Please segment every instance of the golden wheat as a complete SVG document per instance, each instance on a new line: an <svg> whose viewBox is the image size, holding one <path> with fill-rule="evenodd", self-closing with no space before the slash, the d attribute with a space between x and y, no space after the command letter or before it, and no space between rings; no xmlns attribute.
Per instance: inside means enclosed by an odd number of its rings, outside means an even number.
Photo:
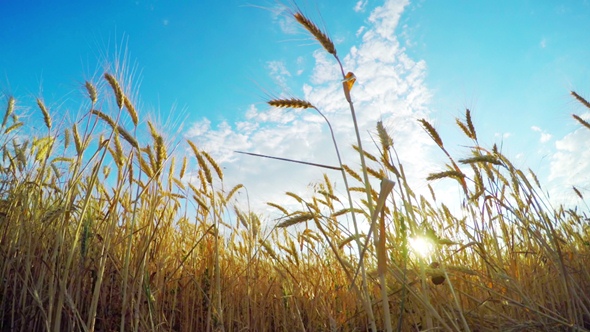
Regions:
<svg viewBox="0 0 590 332"><path fill-rule="evenodd" d="M574 91L571 91L571 95L582 104L586 107L590 109L590 102L589 102L584 98L578 94Z"/></svg>
<svg viewBox="0 0 590 332"><path fill-rule="evenodd" d="M16 122L5 130L4 134L8 134L13 131L18 129L25 124L22 122Z"/></svg>
<svg viewBox="0 0 590 332"><path fill-rule="evenodd" d="M299 11L293 14L294 18L307 30L318 40L324 49L329 53L336 56L336 50L334 45L330 38L323 32L310 20Z"/></svg>
<svg viewBox="0 0 590 332"><path fill-rule="evenodd" d="M432 173L428 175L427 180L432 181L430 180L435 180L450 177L450 178L461 179L465 178L465 174L454 170L452 171L447 171L435 173Z"/></svg>
<svg viewBox="0 0 590 332"><path fill-rule="evenodd" d="M186 156L183 157L183 161L179 174L179 179L182 179L184 176L186 170L187 164L187 160Z"/></svg>
<svg viewBox="0 0 590 332"><path fill-rule="evenodd" d="M92 105L96 104L98 97L97 91L95 87L91 82L87 81L85 83L85 87L87 91L88 95L89 99L90 98Z"/></svg>
<svg viewBox="0 0 590 332"><path fill-rule="evenodd" d="M590 123L582 119L580 116L573 114L572 116L581 124L585 127L589 129L590 129Z"/></svg>
<svg viewBox="0 0 590 332"><path fill-rule="evenodd" d="M424 119L420 119L419 121L423 126L426 131L439 147L443 148L443 142L435 128L426 120Z"/></svg>
<svg viewBox="0 0 590 332"><path fill-rule="evenodd" d="M383 152L384 152L390 149L394 144L393 139L387 132L384 126L382 121L378 121L377 123L377 127L376 127L379 139Z"/></svg>
<svg viewBox="0 0 590 332"><path fill-rule="evenodd" d="M370 215L371 204L363 199L354 210L343 204L335 209L336 191L327 173L315 186L311 198L291 192L285 194L299 204L267 204L285 215L276 222L267 222L254 212L229 205L243 186L237 185L227 192L222 182L213 186L203 167L215 168L215 160L188 141L198 161L185 157L176 177L174 155L164 150L164 140L152 123L134 128L142 138L151 133L154 143L126 152L122 144L123 128L107 116L113 107L91 97L90 122L77 121L60 131L53 127L51 135L5 135L0 151L4 165L0 190L0 229L3 239L0 249L3 284L0 300L0 330L101 330L271 331L276 330L342 331L373 330L508 330L586 330L590 317L586 309L590 299L588 234L583 230L587 217L580 207L553 206L546 198L535 174L522 172L494 147L489 150L478 145L469 111L457 125L472 141L458 163L470 166L463 174L445 149L451 161L444 172L431 174L429 180L451 178L472 184L464 188L459 210L436 201L434 186L428 185L433 200L414 194L404 175L404 165L389 156L393 141L381 123L377 127L380 143L377 153L357 150L371 164L362 166L369 175L384 177L386 170L396 173L400 185L389 200L367 187L338 188L338 193L360 192L386 204ZM434 252L422 258L408 246L409 239L420 234L433 242ZM378 215L376 230L351 229L352 211L367 221ZM21 126L10 97L3 128ZM161 185L162 179L150 179L169 157L168 189ZM97 132L95 116L105 121L107 131ZM362 183L359 169L341 169ZM107 148L91 155L83 152L89 145ZM184 172L197 163L198 171L187 179ZM583 191L576 186L570 194L583 200ZM70 134L77 150L67 151ZM104 105L102 115L93 110L97 104ZM65 148L52 148L63 138ZM434 138L434 127L424 129ZM367 248L357 252L352 243ZM59 274L46 267L58 267ZM117 177L104 181L113 172Z"/></svg>
<svg viewBox="0 0 590 332"><path fill-rule="evenodd" d="M109 73L105 73L104 76L108 83L109 83L115 94L116 100L118 107L120 110L123 108L124 100L124 96L123 92L119 83L114 76Z"/></svg>
<svg viewBox="0 0 590 332"><path fill-rule="evenodd" d="M230 192L226 195L225 200L227 201L231 200L231 199L237 191L244 188L245 187L241 184L239 184L235 186L229 191Z"/></svg>
<svg viewBox="0 0 590 332"><path fill-rule="evenodd" d="M117 126L117 128L116 128L118 132L130 145L136 149L139 149L139 145L136 139L126 130L122 127L121 126Z"/></svg>
<svg viewBox="0 0 590 332"><path fill-rule="evenodd" d="M316 216L312 213L307 212L309 213L304 213L298 214L292 217L291 217L280 223L275 227L279 228L284 228L300 223L308 221L314 218Z"/></svg>
<svg viewBox="0 0 590 332"><path fill-rule="evenodd" d="M200 151L200 152L214 169L217 175L219 180L223 180L223 173L221 168L213 158L205 151Z"/></svg>
<svg viewBox="0 0 590 332"><path fill-rule="evenodd" d="M14 111L14 107L16 102L14 97L12 96L10 96L8 100L7 108L3 119L1 127L3 128L6 126L7 122L8 119L13 112Z"/></svg>
<svg viewBox="0 0 590 332"><path fill-rule="evenodd" d="M463 164L482 163L487 163L502 166L503 164L499 159L492 155L481 155L475 157L463 159L458 160L458 162Z"/></svg>
<svg viewBox="0 0 590 332"><path fill-rule="evenodd" d="M271 202L266 202L267 205L275 208L279 210L285 215L289 215L289 214L288 210L281 206L275 203Z"/></svg>
<svg viewBox="0 0 590 332"><path fill-rule="evenodd" d="M316 108L309 102L304 100L293 98L289 99L276 99L266 102L270 105L274 107L281 108L300 108L304 109L311 108Z"/></svg>
<svg viewBox="0 0 590 332"><path fill-rule="evenodd" d="M128 111L128 113L130 116L134 125L137 126L139 120L137 112L135 108L127 96L124 96L123 101L123 103L125 107Z"/></svg>
<svg viewBox="0 0 590 332"><path fill-rule="evenodd" d="M187 141L193 152L197 160L198 164L200 168L204 173L207 183L212 184L212 176L211 172L209 168L205 162L203 157L202 155L196 146L192 141L188 140Z"/></svg>
<svg viewBox="0 0 590 332"><path fill-rule="evenodd" d="M37 98L37 104L40 109L42 112L44 119L45 124L48 129L51 129L52 123L51 118L48 111L45 106L43 102L40 98Z"/></svg>
<svg viewBox="0 0 590 332"><path fill-rule="evenodd" d="M362 179L358 173L357 173L348 166L346 165L342 165L342 167L346 172L347 173L359 182L363 183Z"/></svg>

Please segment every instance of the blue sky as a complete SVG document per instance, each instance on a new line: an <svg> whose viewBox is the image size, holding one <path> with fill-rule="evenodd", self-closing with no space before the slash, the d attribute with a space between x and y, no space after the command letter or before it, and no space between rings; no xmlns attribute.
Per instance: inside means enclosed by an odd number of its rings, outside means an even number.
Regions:
<svg viewBox="0 0 590 332"><path fill-rule="evenodd" d="M87 2L55 1L0 1L0 103L13 94L20 105L29 107L30 120L40 122L42 118L34 108L34 98L42 96L54 117L72 120L79 114L84 80L100 81L105 69L126 50L128 68L134 68L131 84L137 94L135 98L141 117L160 120L170 142L188 136L224 164L228 184L241 183L247 186L252 204L259 205L268 200L280 201L284 192L310 193L309 184L320 180L323 170L233 154L234 149L335 165L336 161L325 124L315 113L272 109L264 105L267 98L282 96L305 98L322 109L334 127L347 163L358 164L349 146L354 140L350 119L339 84L335 63L289 16L284 7L274 1L229 0L223 1L109 1ZM359 1L301 0L298 6L331 36L347 71L354 71L358 79L353 92L365 145L371 147L370 132L381 118L393 134L399 154L418 190L425 189L424 179L429 172L442 170L444 160L415 120L424 116L433 122L452 152L459 158L468 153L453 120L470 107L481 143L488 147L497 142L519 167L536 170L554 198L560 201L572 196L572 184L590 196L590 134L571 119L571 112L588 118L589 114L569 96L570 89L590 98L590 51L587 34L590 29L590 3L586 1L499 1L493 2L451 1L363 0ZM454 188L439 188L444 192L458 191Z"/></svg>

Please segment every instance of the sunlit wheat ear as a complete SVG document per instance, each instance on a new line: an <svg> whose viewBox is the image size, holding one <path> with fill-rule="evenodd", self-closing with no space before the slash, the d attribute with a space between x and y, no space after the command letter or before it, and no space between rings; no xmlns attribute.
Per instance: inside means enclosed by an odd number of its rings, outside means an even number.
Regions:
<svg viewBox="0 0 590 332"><path fill-rule="evenodd" d="M141 171L143 171L148 177L152 177L152 170L148 163L146 162L141 153L138 153L136 154L139 162Z"/></svg>
<svg viewBox="0 0 590 332"><path fill-rule="evenodd" d="M122 127L118 125L117 129L120 135L132 146L137 149L139 149L139 145L137 141L129 132Z"/></svg>
<svg viewBox="0 0 590 332"><path fill-rule="evenodd" d="M115 121L108 115L98 110L93 109L92 111L91 109L91 113L97 116L102 120L106 122L112 129L115 129L117 127Z"/></svg>
<svg viewBox="0 0 590 332"><path fill-rule="evenodd" d="M343 164L342 167L346 172L347 173L351 176L358 181L362 183L363 182L359 174L354 171L349 167L348 166Z"/></svg>
<svg viewBox="0 0 590 332"><path fill-rule="evenodd" d="M477 140L476 132L471 119L470 111L468 108L466 111L466 124L462 122L459 118L455 119L457 124L467 137L468 137L474 140Z"/></svg>
<svg viewBox="0 0 590 332"><path fill-rule="evenodd" d="M229 201L237 191L245 187L241 184L237 184L239 185L234 186L230 191L225 198L226 201Z"/></svg>
<svg viewBox="0 0 590 332"><path fill-rule="evenodd" d="M377 131L378 135L383 151L385 151L392 147L393 147L394 143L392 138L387 132L384 126L382 121L378 121L377 124Z"/></svg>
<svg viewBox="0 0 590 332"><path fill-rule="evenodd" d="M138 122L138 116L137 112L135 108L127 96L124 96L123 100L125 107L128 111L129 114L135 126L137 126Z"/></svg>
<svg viewBox="0 0 590 332"><path fill-rule="evenodd" d="M294 18L307 30L316 38L327 52L336 56L336 51L335 47L333 43L328 36L317 27L311 20L306 17L299 11L293 14Z"/></svg>
<svg viewBox="0 0 590 332"><path fill-rule="evenodd" d="M150 133L154 141L155 157L155 165L156 169L154 171L158 173L163 164L164 160L167 158L167 154L166 149L163 138L156 130L152 123L148 120L148 124L150 131Z"/></svg>
<svg viewBox="0 0 590 332"><path fill-rule="evenodd" d="M443 148L443 143L438 133L435 129L428 121L424 119L420 119L419 121L427 132L439 147Z"/></svg>
<svg viewBox="0 0 590 332"><path fill-rule="evenodd" d="M266 103L274 107L281 108L299 108L303 109L314 108L316 107L307 101L299 99L293 98L289 99L277 99L271 100Z"/></svg>
<svg viewBox="0 0 590 332"><path fill-rule="evenodd" d="M121 87L117 80L116 81L115 77L108 73L105 73L104 77L108 82L113 90L115 94L117 103L119 109L122 109L124 102L124 95L122 91Z"/></svg>
<svg viewBox="0 0 590 332"><path fill-rule="evenodd" d="M283 214L288 215L289 213L285 208L275 203L269 202L265 203L269 206L273 207L281 211Z"/></svg>
<svg viewBox="0 0 590 332"><path fill-rule="evenodd" d="M85 83L85 87L87 91L89 97L93 105L97 102L97 91L95 87L91 82L87 81Z"/></svg>
<svg viewBox="0 0 590 332"><path fill-rule="evenodd" d="M43 102L40 98L37 98L37 104L40 109L41 110L44 117L44 121L47 128L50 129L51 129L52 123L51 118Z"/></svg>
<svg viewBox="0 0 590 332"><path fill-rule="evenodd" d="M209 163L214 169L220 180L223 180L223 173L221 168L216 162L208 153L204 151L200 151L201 153Z"/></svg>
<svg viewBox="0 0 590 332"><path fill-rule="evenodd" d="M183 162L180 171L179 175L179 179L182 179L184 176L186 170L187 164L187 158L185 157L183 157Z"/></svg>
<svg viewBox="0 0 590 332"><path fill-rule="evenodd" d="M443 171L445 172L434 173L430 174L427 178L428 181L430 181L445 178L453 178L459 180L460 180L466 177L466 175L460 172L456 171Z"/></svg>
<svg viewBox="0 0 590 332"><path fill-rule="evenodd" d="M114 130L118 131L118 132L128 143L134 147L134 148L139 149L139 145L137 141L129 132L122 127L121 126L117 126L113 119L111 117L104 113L98 110L91 110L91 113L97 116L104 121Z"/></svg>
<svg viewBox="0 0 590 332"><path fill-rule="evenodd" d="M22 122L17 122L12 125L5 130L4 134L8 134L13 131L18 129L19 128L25 124Z"/></svg>
<svg viewBox="0 0 590 332"><path fill-rule="evenodd" d="M484 163L490 163L495 165L502 166L503 164L499 159L492 155L480 155L482 156L478 156L459 160L459 163L465 164Z"/></svg>
<svg viewBox="0 0 590 332"><path fill-rule="evenodd" d="M308 213L304 213L298 214L278 224L276 227L281 228L287 227L310 220L314 218L314 214L313 213L307 212Z"/></svg>
<svg viewBox="0 0 590 332"><path fill-rule="evenodd" d="M589 102L574 91L571 91L571 95L581 103L585 106L590 109L590 104Z"/></svg>
<svg viewBox="0 0 590 332"><path fill-rule="evenodd" d="M2 123L2 127L6 127L5 126L10 115L13 113L15 104L15 98L11 96L10 95L8 102L7 108Z"/></svg>
<svg viewBox="0 0 590 332"><path fill-rule="evenodd" d="M276 260L278 260L278 257L276 253L270 244L266 241L261 239L259 242L266 251L268 255L272 258Z"/></svg>
<svg viewBox="0 0 590 332"><path fill-rule="evenodd" d="M119 135L114 135L114 141L115 149L113 155L115 162L119 167L123 166L125 158L125 156L119 139Z"/></svg>
<svg viewBox="0 0 590 332"><path fill-rule="evenodd" d="M579 122L584 126L589 129L590 129L590 123L587 122L577 115L573 114L572 116Z"/></svg>
<svg viewBox="0 0 590 332"><path fill-rule="evenodd" d="M378 159L373 155L368 152L363 150L361 151L359 147L358 146L353 144L352 146L354 150L358 152L358 153L362 153L365 157L375 162L378 162Z"/></svg>
<svg viewBox="0 0 590 332"><path fill-rule="evenodd" d="M456 118L456 123L464 133L467 137L472 138L471 135L471 134L467 126L458 118Z"/></svg>
<svg viewBox="0 0 590 332"><path fill-rule="evenodd" d="M76 151L78 155L81 155L83 148L82 143L77 127L78 126L74 123L72 130L74 140Z"/></svg>
<svg viewBox="0 0 590 332"><path fill-rule="evenodd" d="M199 151L195 144L192 141L188 140L187 141L193 151L194 154L197 159L198 164L201 169L203 170L205 177L208 183L211 184L212 182L212 176L211 172L204 159L202 155Z"/></svg>
<svg viewBox="0 0 590 332"><path fill-rule="evenodd" d="M139 150L147 154L149 162L150 162L150 167L151 167L153 172L152 173L157 171L156 161L151 145L149 145L149 144Z"/></svg>

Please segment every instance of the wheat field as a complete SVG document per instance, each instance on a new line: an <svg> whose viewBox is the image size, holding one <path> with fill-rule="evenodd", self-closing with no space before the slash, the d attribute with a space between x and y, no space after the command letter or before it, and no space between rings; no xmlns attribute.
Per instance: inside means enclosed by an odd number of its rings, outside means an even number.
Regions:
<svg viewBox="0 0 590 332"><path fill-rule="evenodd" d="M110 72L82 86L86 108L72 124L51 116L59 112L48 108L40 97L36 102L46 128L33 136L24 134L18 98L7 96L0 137L2 165L0 169L0 331L498 331L590 331L590 219L583 209L553 206L543 194L544 190L533 171L517 169L496 147L480 146L470 110L456 122L470 148L466 155L452 156L434 126L423 118L419 122L448 160L438 173L423 175L430 181L445 181L459 185L463 210L459 214L438 201L434 188L428 198L414 193L395 150L398 142L377 122L378 153L370 154L362 145L351 95L355 76L345 71L329 36L298 10L292 16L335 60L341 69L343 97L348 101L357 139L358 169L341 162L337 141L332 137L347 196L337 196L333 189L334 180L325 175L311 200L286 192L299 208L293 209L269 202L283 217L278 221L266 222L260 214L239 209L234 202L243 185L225 188L223 170L210 155L189 139L176 146L135 108L124 74ZM300 108L323 115L311 102L297 98L268 100L271 107ZM414 253L410 245L418 239L430 243L431 249L425 256ZM571 96L590 109L590 103L574 91ZM576 114L573 120L590 130L590 124ZM573 187L571 194L585 202L581 192Z"/></svg>

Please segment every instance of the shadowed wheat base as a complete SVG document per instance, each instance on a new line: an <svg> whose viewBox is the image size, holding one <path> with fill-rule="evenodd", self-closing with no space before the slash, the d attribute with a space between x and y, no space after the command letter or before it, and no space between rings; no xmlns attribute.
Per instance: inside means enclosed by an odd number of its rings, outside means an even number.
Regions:
<svg viewBox="0 0 590 332"><path fill-rule="evenodd" d="M552 207L542 195L544 191L533 172L519 170L495 148L480 147L469 110L457 123L472 147L457 160L447 152L434 126L421 119L426 132L450 159L438 173L423 176L428 179L459 184L464 209L459 216L437 200L434 189L428 197L415 195L405 177L403 165L397 158L393 139L380 122L377 127L380 146L372 152L355 147L369 161L361 171L342 164L340 169L352 180L349 191L366 193L365 172L377 183L386 177L395 183L394 191L375 213L377 227L367 246L368 235L345 226L353 211L365 225L372 216L366 199L352 209L334 190L328 174L317 184L314 196L305 199L293 193L286 193L301 209L294 211L270 202L285 218L264 223L256 213L239 209L232 204L243 187L223 188L223 173L212 157L190 141L179 150L188 153L180 160L166 148L171 145L152 123L141 121L141 111L134 108L115 75L103 75L111 90L97 91L97 82L85 82L89 105L85 115L69 127L52 126L51 113L59 113L37 100L47 131L34 137L18 134L24 124L18 118L19 100L8 96L0 134L2 160L0 194L0 330L5 331L114 331L366 331L375 326L380 330L562 331L590 329L590 242L588 216L579 209ZM431 257L419 259L409 254L408 239L421 233L437 246ZM337 54L329 38L302 15L294 17L330 52ZM276 107L316 108L311 103L298 99L275 100ZM365 276L356 278L360 265L357 243L364 248ZM384 196L370 189L372 199L382 204ZM571 194L584 202L583 193L575 187ZM123 119L130 119L134 128L125 128ZM588 128L587 122L576 114L575 119ZM583 104L588 106L580 95L573 94Z"/></svg>

